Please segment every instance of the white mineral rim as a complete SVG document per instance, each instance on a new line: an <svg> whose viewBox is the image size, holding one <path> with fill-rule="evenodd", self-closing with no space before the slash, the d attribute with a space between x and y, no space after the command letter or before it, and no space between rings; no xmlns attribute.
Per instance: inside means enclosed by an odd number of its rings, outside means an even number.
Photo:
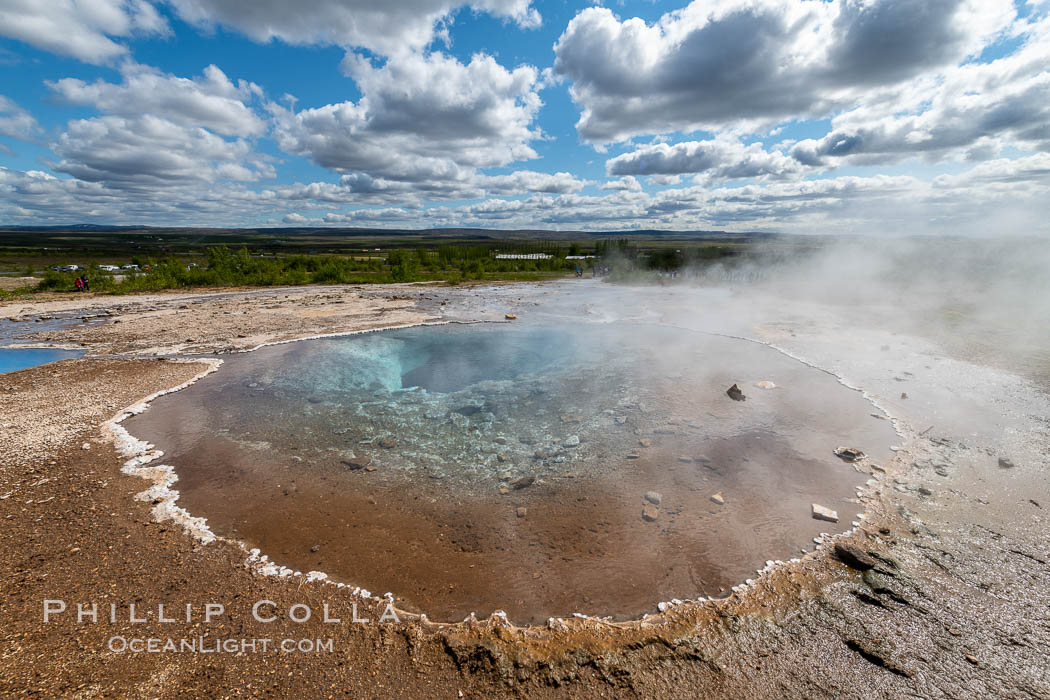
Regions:
<svg viewBox="0 0 1050 700"><path fill-rule="evenodd" d="M173 521L203 545L219 540L235 545L247 553L243 564L258 575L285 578L303 577L303 573L271 561L267 555L239 540L218 536L208 527L206 518L194 516L176 503L180 493L171 487L178 479L172 465L148 465L164 455L151 444L133 436L120 424L127 418L144 412L156 398L187 388L220 368L223 360L211 358L181 358L176 356L165 359L170 362L207 364L208 368L184 383L155 393L119 412L102 426L103 434L127 460L122 467L122 473L141 477L151 482L151 486L135 496L136 500L155 503L151 513L156 522ZM662 614L676 607L705 604L716 605L725 604L757 587L765 577L784 567L790 567L817 556L824 546L840 538L849 538L861 524L854 522L853 527L837 535L823 533L814 539L816 551L786 561L770 560L751 578L731 587L732 595L718 599L701 596L695 599L660 601L655 606ZM890 421L896 433L908 444L917 437L903 422L883 407L873 395L834 372L819 366L773 343L743 336L706 331L663 323L659 325L689 332L728 338L762 345L806 366L834 377L842 386L857 392ZM380 597L363 588L333 581L327 572L308 571L301 582L329 585L371 602L391 604L401 620L412 620L440 629L462 625L477 625L479 621L473 612L461 622L442 623L430 621L424 613L412 613L393 606L394 597L391 592ZM341 337L426 326L509 323L503 320L438 320L322 334L265 342L248 349L229 350L229 354L249 353L266 347L310 340ZM579 625L593 623L622 628L638 627L667 619L665 615L653 616L646 613L640 619L623 622L610 622L581 612L573 612L570 619ZM883 482L876 477L857 489L856 494L861 503L871 505L883 491ZM485 621L485 625L524 629L511 623L503 610L495 610ZM898 473L908 454L904 446L893 446L895 470L886 469L887 474ZM546 627L551 630L567 630L565 618L548 618ZM866 509L856 517L863 521L869 513ZM868 463L870 458L857 459L856 465Z"/></svg>

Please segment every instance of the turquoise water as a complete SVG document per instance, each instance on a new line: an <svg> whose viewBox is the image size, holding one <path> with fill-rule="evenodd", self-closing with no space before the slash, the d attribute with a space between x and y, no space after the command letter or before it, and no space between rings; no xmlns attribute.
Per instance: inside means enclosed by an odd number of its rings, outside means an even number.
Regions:
<svg viewBox="0 0 1050 700"><path fill-rule="evenodd" d="M580 610L630 618L652 610L654 601L714 594L746 578L767 559L789 559L821 532L846 529L857 507L854 489L867 478L832 454L838 445L857 446L876 459L885 459L896 434L861 395L840 385L835 378L759 344L652 325L623 323L561 325L519 323L421 327L287 344L224 358L222 369L191 387L158 399L148 411L123 423L131 434L155 444L178 472L179 505L204 518L217 534L243 540L285 566L326 572L338 581L398 595L400 604L446 621L502 609L516 621L537 623ZM813 502L840 511L838 527L811 519ZM734 402L725 392L736 382L748 400ZM655 520L648 494L661 503Z"/></svg>
<svg viewBox="0 0 1050 700"><path fill-rule="evenodd" d="M78 351L64 350L49 348L13 349L9 348L0 348L0 373L6 373L37 366L60 360L78 357L84 353Z"/></svg>

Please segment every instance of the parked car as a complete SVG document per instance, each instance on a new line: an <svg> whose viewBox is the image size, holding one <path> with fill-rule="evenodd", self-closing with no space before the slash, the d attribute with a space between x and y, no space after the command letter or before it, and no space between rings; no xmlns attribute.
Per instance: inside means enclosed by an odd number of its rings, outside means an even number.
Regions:
<svg viewBox="0 0 1050 700"><path fill-rule="evenodd" d="M120 266L121 271L122 270L138 270L140 266L133 264L127 264Z"/></svg>
<svg viewBox="0 0 1050 700"><path fill-rule="evenodd" d="M118 271L120 268L114 265L96 265L96 268L103 271L111 272Z"/></svg>

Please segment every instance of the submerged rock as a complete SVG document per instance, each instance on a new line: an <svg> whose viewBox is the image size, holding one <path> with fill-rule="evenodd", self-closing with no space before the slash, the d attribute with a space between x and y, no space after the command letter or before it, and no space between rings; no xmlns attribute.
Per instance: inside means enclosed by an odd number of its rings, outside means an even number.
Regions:
<svg viewBox="0 0 1050 700"><path fill-rule="evenodd" d="M516 516L519 518L525 518L527 514L527 508L522 506L516 507Z"/></svg>
<svg viewBox="0 0 1050 700"><path fill-rule="evenodd" d="M645 500L654 505L660 505L662 500L662 496L658 492L652 491L648 491L643 496Z"/></svg>
<svg viewBox="0 0 1050 700"><path fill-rule="evenodd" d="M720 506L725 504L725 500L724 496L722 492L718 492L711 496L710 500Z"/></svg>
<svg viewBox="0 0 1050 700"><path fill-rule="evenodd" d="M351 470L359 470L371 465L371 457L354 457L343 460L343 464L347 466Z"/></svg>
<svg viewBox="0 0 1050 700"><path fill-rule="evenodd" d="M754 386L758 388L769 390L776 388L776 384L774 382L766 380L762 380L754 382Z"/></svg>
<svg viewBox="0 0 1050 700"><path fill-rule="evenodd" d="M535 481L535 477L530 475L531 476L524 476L509 482L510 489L518 490L523 489L533 485Z"/></svg>
<svg viewBox="0 0 1050 700"><path fill-rule="evenodd" d="M1012 468L1016 465L1009 459L1005 457L998 457L998 463L999 467L1004 468Z"/></svg>
<svg viewBox="0 0 1050 700"><path fill-rule="evenodd" d="M840 446L834 450L835 455L848 462L853 462L858 461L866 457L865 453L857 448Z"/></svg>
<svg viewBox="0 0 1050 700"><path fill-rule="evenodd" d="M746 397L738 385L734 383L725 393L732 399L736 401L745 401Z"/></svg>
<svg viewBox="0 0 1050 700"><path fill-rule="evenodd" d="M658 520L659 515L659 510L656 506L652 505L647 505L643 508L642 515L643 519L650 522Z"/></svg>
<svg viewBox="0 0 1050 700"><path fill-rule="evenodd" d="M565 447L576 447L580 445L580 439L578 435L572 435L567 437L562 444Z"/></svg>

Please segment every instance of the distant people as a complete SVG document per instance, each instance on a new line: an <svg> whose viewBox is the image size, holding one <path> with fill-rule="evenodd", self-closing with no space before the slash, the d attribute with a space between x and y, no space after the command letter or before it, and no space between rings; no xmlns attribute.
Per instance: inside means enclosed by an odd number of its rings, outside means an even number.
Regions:
<svg viewBox="0 0 1050 700"><path fill-rule="evenodd" d="M78 293L84 291L84 282L83 277L77 277L75 280L75 288Z"/></svg>
<svg viewBox="0 0 1050 700"><path fill-rule="evenodd" d="M86 292L89 291L89 283L88 278L86 274L81 276L82 290Z"/></svg>

